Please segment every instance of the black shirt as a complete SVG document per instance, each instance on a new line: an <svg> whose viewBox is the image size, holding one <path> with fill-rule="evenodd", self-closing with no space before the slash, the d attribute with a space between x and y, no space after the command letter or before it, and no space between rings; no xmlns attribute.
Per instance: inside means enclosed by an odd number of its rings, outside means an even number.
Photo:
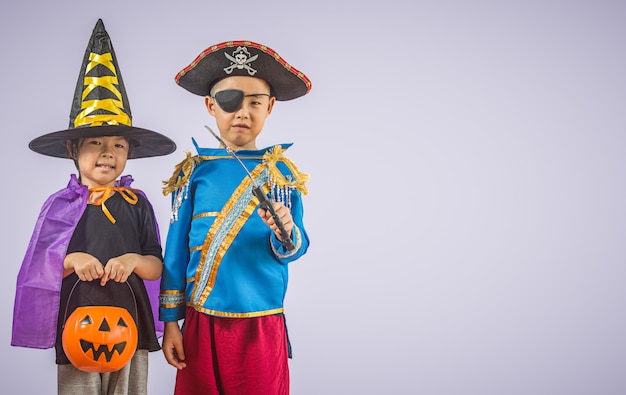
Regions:
<svg viewBox="0 0 626 395"><path fill-rule="evenodd" d="M102 211L102 207L88 204L73 234L66 253L85 252L95 257L104 265L112 258L128 253L155 256L162 260L162 251L157 232L153 211L148 201L137 192L138 202L134 205L127 202L119 193L115 193L104 203L117 223L112 223ZM133 272L124 284L110 280L103 288L98 280L87 282L80 281L75 272L63 279L58 319L56 345L56 364L70 364L62 348L62 333L64 322L76 307L94 305L112 305L126 308L134 318L138 328L138 349L144 349L154 351L161 349L156 336L152 311L143 280Z"/></svg>

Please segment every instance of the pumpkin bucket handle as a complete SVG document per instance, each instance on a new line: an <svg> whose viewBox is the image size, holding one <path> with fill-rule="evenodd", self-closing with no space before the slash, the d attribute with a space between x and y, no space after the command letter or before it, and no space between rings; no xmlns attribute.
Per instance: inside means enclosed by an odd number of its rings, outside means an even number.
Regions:
<svg viewBox="0 0 626 395"><path fill-rule="evenodd" d="M64 329L66 320L67 320L68 316L68 310L70 305L69 301L70 301L74 291L79 284L85 282L78 279L72 287L67 299L68 299L68 303L66 304L63 319L62 329ZM133 303L135 310L135 317L138 317L138 310L136 298L135 294L132 288L128 282L124 282L128 287L131 295L133 299Z"/></svg>

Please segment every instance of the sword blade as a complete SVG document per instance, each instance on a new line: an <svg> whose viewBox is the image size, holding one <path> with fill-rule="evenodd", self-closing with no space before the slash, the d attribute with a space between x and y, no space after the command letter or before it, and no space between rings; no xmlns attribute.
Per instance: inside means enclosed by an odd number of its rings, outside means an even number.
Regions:
<svg viewBox="0 0 626 395"><path fill-rule="evenodd" d="M237 160L248 176L251 180L253 186L252 191L259 201L261 207L270 212L270 213L279 229L281 236L281 242L289 252L290 251L294 250L295 246L289 234L286 230L282 221L275 211L271 200L267 197L238 156L235 153L209 126L205 125L205 128L215 137L231 156Z"/></svg>
<svg viewBox="0 0 626 395"><path fill-rule="evenodd" d="M205 127L220 143L233 158L237 160L248 176L252 181L255 186L257 186L256 182L247 168L240 159L230 147L208 126L206 124Z"/></svg>

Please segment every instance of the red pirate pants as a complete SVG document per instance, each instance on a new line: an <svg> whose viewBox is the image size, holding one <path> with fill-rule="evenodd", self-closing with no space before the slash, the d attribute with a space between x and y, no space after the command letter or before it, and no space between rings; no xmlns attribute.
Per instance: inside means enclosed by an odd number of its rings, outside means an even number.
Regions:
<svg viewBox="0 0 626 395"><path fill-rule="evenodd" d="M289 395L288 347L286 329L283 315L274 315L251 318L223 318L202 314L192 308L188 308L184 327L183 340L186 368L177 371L175 395Z"/></svg>

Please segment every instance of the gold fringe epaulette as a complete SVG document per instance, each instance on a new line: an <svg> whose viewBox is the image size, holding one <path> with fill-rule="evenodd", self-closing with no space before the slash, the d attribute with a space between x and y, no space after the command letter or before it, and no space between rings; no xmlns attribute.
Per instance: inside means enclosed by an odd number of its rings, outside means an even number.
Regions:
<svg viewBox="0 0 626 395"><path fill-rule="evenodd" d="M267 166L273 183L280 188L294 188L300 191L304 195L308 194L308 189L305 184L309 181L310 174L302 173L291 160L287 159L283 154L284 150L280 145L276 145L264 154L263 159ZM281 162L286 165L292 174L292 180L288 180L276 166L276 162Z"/></svg>
<svg viewBox="0 0 626 395"><path fill-rule="evenodd" d="M163 189L163 194L166 196L171 193L178 189L182 188L187 182L193 171L196 165L200 162L200 158L191 155L191 152L187 151L186 154L186 158L177 165L176 166L172 175L169 180L163 181L164 186Z"/></svg>

